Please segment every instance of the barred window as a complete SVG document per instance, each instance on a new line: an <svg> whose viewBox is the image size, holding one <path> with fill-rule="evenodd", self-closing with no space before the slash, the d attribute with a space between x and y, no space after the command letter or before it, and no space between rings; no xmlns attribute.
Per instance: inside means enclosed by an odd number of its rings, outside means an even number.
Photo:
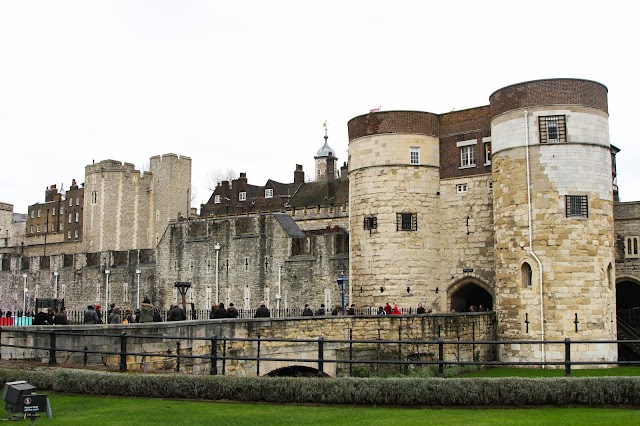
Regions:
<svg viewBox="0 0 640 426"><path fill-rule="evenodd" d="M374 216L364 217L364 229L366 230L370 230L377 229L377 217Z"/></svg>
<svg viewBox="0 0 640 426"><path fill-rule="evenodd" d="M397 231L417 231L417 213L398 213L396 218L397 222Z"/></svg>
<svg viewBox="0 0 640 426"><path fill-rule="evenodd" d="M566 217L581 217L588 218L588 196L584 195L579 196L573 195L566 195L565 199Z"/></svg>
<svg viewBox="0 0 640 426"><path fill-rule="evenodd" d="M554 116L539 116L539 123L540 143L558 143L567 142L566 137L566 122L565 115L558 115Z"/></svg>

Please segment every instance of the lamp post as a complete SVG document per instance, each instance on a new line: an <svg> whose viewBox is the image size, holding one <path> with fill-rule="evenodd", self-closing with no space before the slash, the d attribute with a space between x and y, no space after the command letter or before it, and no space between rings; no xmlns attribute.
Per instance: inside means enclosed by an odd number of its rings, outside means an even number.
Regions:
<svg viewBox="0 0 640 426"><path fill-rule="evenodd" d="M215 304L218 305L219 303L219 254L221 247L219 243L215 243L214 248L216 252L216 272L215 293Z"/></svg>
<svg viewBox="0 0 640 426"><path fill-rule="evenodd" d="M57 272L54 272L55 281L54 294L54 298L57 300L59 297L59 272L55 271Z"/></svg>
<svg viewBox="0 0 640 426"><path fill-rule="evenodd" d="M109 303L109 280L110 270L106 269L108 270L105 270L106 278L106 282L105 301L105 309L108 309Z"/></svg>
<svg viewBox="0 0 640 426"><path fill-rule="evenodd" d="M137 279L137 302L136 306L139 310L140 306L140 285L141 271L140 269L136 269Z"/></svg>
<svg viewBox="0 0 640 426"><path fill-rule="evenodd" d="M23 285L23 316L27 315L26 314L27 302L27 291L28 293L27 284L27 274L25 273L23 273L23 280L24 278Z"/></svg>
<svg viewBox="0 0 640 426"><path fill-rule="evenodd" d="M341 292L341 301L342 315L345 315L345 301L344 296L345 294L344 289L345 281L348 279L343 275L345 274L341 273L337 280L337 285Z"/></svg>

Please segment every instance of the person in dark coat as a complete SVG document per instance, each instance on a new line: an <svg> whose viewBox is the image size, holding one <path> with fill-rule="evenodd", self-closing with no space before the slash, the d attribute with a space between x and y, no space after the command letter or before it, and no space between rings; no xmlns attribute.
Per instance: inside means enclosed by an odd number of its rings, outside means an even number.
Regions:
<svg viewBox="0 0 640 426"><path fill-rule="evenodd" d="M33 320L33 325L48 325L47 314L45 309L42 310L36 314Z"/></svg>
<svg viewBox="0 0 640 426"><path fill-rule="evenodd" d="M233 303L230 303L229 308L227 308L227 318L238 318L239 313L238 312Z"/></svg>
<svg viewBox="0 0 640 426"><path fill-rule="evenodd" d="M181 321L186 320L186 315L185 311L177 304L175 303L173 304L172 304L167 316L167 321Z"/></svg>
<svg viewBox="0 0 640 426"><path fill-rule="evenodd" d="M218 308L213 312L214 319L219 319L226 318L227 314L227 311L224 306L224 303L219 303Z"/></svg>
<svg viewBox="0 0 640 426"><path fill-rule="evenodd" d="M254 318L266 318L270 317L270 312L266 305L264 301L260 301L260 306L256 311Z"/></svg>
<svg viewBox="0 0 640 426"><path fill-rule="evenodd" d="M93 305L88 305L86 312L85 310L84 319L84 324L100 324L101 321Z"/></svg>
<svg viewBox="0 0 640 426"><path fill-rule="evenodd" d="M310 308L308 304L305 304L304 307L304 309L302 313L302 316L313 316L313 312L311 308Z"/></svg>
<svg viewBox="0 0 640 426"><path fill-rule="evenodd" d="M53 322L56 325L68 325L68 319L66 309L64 306L55 314Z"/></svg>
<svg viewBox="0 0 640 426"><path fill-rule="evenodd" d="M319 309L316 311L315 315L318 316L322 316L326 314L325 307L325 305L323 304L321 304Z"/></svg>
<svg viewBox="0 0 640 426"><path fill-rule="evenodd" d="M347 312L347 315L355 315L355 304L352 304L349 308Z"/></svg>

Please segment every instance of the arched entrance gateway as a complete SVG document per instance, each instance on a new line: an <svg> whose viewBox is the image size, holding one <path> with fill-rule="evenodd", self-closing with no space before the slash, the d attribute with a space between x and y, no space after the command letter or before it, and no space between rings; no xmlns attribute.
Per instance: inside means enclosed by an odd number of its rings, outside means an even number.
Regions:
<svg viewBox="0 0 640 426"><path fill-rule="evenodd" d="M450 286L448 290L449 307L452 312L466 312L482 310L487 311L493 310L493 295L491 290L487 284L475 278L465 278Z"/></svg>
<svg viewBox="0 0 640 426"><path fill-rule="evenodd" d="M638 340L640 337L640 281L634 278L628 277L619 277L616 284L616 302L618 339L623 340ZM640 345L629 343L620 343L618 346L618 360L636 360L640 359Z"/></svg>

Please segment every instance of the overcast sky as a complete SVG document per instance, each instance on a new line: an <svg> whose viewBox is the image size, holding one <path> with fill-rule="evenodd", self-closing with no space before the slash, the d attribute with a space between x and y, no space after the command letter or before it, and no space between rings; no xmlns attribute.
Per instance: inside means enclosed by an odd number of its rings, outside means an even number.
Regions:
<svg viewBox="0 0 640 426"><path fill-rule="evenodd" d="M168 153L190 156L193 162L194 207L210 198L208 174L214 170L230 168L247 174L250 184L263 185L268 178L291 183L296 164L302 164L307 175L313 175L314 155L324 142L323 121L328 120L329 145L336 150L339 165L347 160L347 121L376 107L386 110L415 110L441 113L489 104L490 93L510 84L531 80L562 77L595 80L609 87L610 142L620 148L618 166L620 194L623 201L640 200L640 142L637 129L639 94L637 64L637 23L626 2L560 1L513 2L471 1L228 1L45 1L5 0L0 3L0 201L13 204L15 212L26 212L28 205L44 201L44 190L53 183L68 189L72 179L83 182L85 165L111 158L145 168L153 155Z"/></svg>

